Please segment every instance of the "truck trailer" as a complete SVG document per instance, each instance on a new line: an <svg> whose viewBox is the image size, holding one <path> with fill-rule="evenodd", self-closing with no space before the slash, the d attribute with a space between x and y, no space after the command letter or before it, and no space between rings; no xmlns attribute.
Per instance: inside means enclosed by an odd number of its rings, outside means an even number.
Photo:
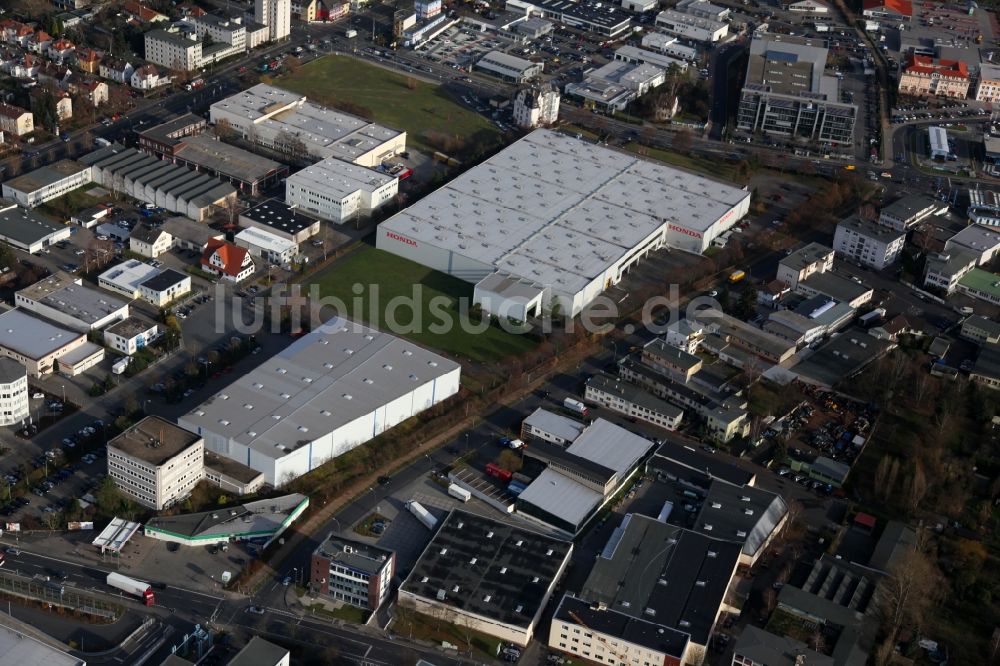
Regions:
<svg viewBox="0 0 1000 666"><path fill-rule="evenodd" d="M423 524L430 530L435 530L437 523L437 519L418 502L414 500L406 502L406 508Z"/></svg>
<svg viewBox="0 0 1000 666"><path fill-rule="evenodd" d="M458 499L463 502L468 502L471 498L471 493L467 490L453 483L448 486L448 493L449 495Z"/></svg>
<svg viewBox="0 0 1000 666"><path fill-rule="evenodd" d="M588 407L583 402L570 398L565 398L563 403L564 408L583 416L588 416L589 412Z"/></svg>
<svg viewBox="0 0 1000 666"><path fill-rule="evenodd" d="M114 572L107 574L106 584L112 587L127 593L142 600L146 606L150 606L154 605L155 601L154 593L150 584Z"/></svg>

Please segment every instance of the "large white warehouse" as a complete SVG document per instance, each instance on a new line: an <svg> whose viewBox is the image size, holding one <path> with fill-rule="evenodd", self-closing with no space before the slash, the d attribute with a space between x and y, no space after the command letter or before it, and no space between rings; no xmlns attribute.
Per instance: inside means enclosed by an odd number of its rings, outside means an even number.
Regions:
<svg viewBox="0 0 1000 666"><path fill-rule="evenodd" d="M751 194L743 189L540 128L378 226L377 247L443 272L477 284L475 300L488 312L521 319L536 314L558 300L563 313L576 315L604 290L620 281L630 267L650 252L668 246L700 253L748 212Z"/></svg>
<svg viewBox="0 0 1000 666"><path fill-rule="evenodd" d="M460 365L410 342L341 318L335 318L303 337L178 420L178 424L205 437L205 449L230 458L264 474L268 483L279 486L358 446L407 419L459 392Z"/></svg>

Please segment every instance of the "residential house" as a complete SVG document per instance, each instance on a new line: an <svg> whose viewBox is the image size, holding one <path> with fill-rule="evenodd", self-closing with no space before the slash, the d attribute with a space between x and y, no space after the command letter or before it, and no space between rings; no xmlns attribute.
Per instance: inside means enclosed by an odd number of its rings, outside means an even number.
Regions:
<svg viewBox="0 0 1000 666"><path fill-rule="evenodd" d="M40 63L35 75L38 83L42 85L48 85L60 88L64 88L73 75L72 70L66 65L57 63L50 61L44 61Z"/></svg>
<svg viewBox="0 0 1000 666"><path fill-rule="evenodd" d="M69 120L73 114L72 100L69 94L63 91L52 91L51 94L54 101L57 120L62 121ZM33 110L36 110L36 106L47 92L37 88L29 95Z"/></svg>
<svg viewBox="0 0 1000 666"><path fill-rule="evenodd" d="M105 82L94 79L87 79L78 84L77 89L79 95L96 108L109 101L109 87Z"/></svg>
<svg viewBox="0 0 1000 666"><path fill-rule="evenodd" d="M849 261L881 271L897 260L902 253L906 238L905 233L853 215L837 224L833 245L836 253L841 255Z"/></svg>
<svg viewBox="0 0 1000 666"><path fill-rule="evenodd" d="M133 72L130 81L130 85L137 90L148 91L170 84L170 77L161 73L159 69L153 65L148 64L141 67Z"/></svg>
<svg viewBox="0 0 1000 666"><path fill-rule="evenodd" d="M98 74L102 56L101 52L91 48L83 47L76 50L75 55L76 66L82 71L91 74Z"/></svg>
<svg viewBox="0 0 1000 666"><path fill-rule="evenodd" d="M139 2L126 2L122 8L123 13L131 20L139 24L152 23L167 21L168 17L150 8Z"/></svg>
<svg viewBox="0 0 1000 666"><path fill-rule="evenodd" d="M148 258L155 258L170 250L173 244L173 239L171 235L162 229L146 225L141 225L134 229L129 238L129 250Z"/></svg>
<svg viewBox="0 0 1000 666"><path fill-rule="evenodd" d="M50 45L52 44L54 40L48 33L43 30L38 30L28 39L27 50L32 53L42 55L46 54Z"/></svg>
<svg viewBox="0 0 1000 666"><path fill-rule="evenodd" d="M127 85L131 82L131 77L135 70L134 66L126 60L114 58L104 59L99 65L99 72L101 77L119 83Z"/></svg>
<svg viewBox="0 0 1000 666"><path fill-rule="evenodd" d="M42 65L42 61L31 54L25 54L9 66L9 72L12 77L18 79L35 79Z"/></svg>
<svg viewBox="0 0 1000 666"><path fill-rule="evenodd" d="M49 45L46 52L49 58L57 62L65 62L74 53L76 48L74 43L64 38L60 38Z"/></svg>
<svg viewBox="0 0 1000 666"><path fill-rule="evenodd" d="M21 108L4 103L0 103L0 131L8 132L16 136L22 136L30 133L34 131L34 119L32 113Z"/></svg>
<svg viewBox="0 0 1000 666"><path fill-rule="evenodd" d="M800 282L817 273L824 273L832 269L834 258L834 249L815 243L811 243L780 260L777 272L776 279L786 284L789 289L795 290Z"/></svg>
<svg viewBox="0 0 1000 666"><path fill-rule="evenodd" d="M236 282L241 281L251 276L254 272L255 268L252 257L246 248L240 247L224 241L216 240L210 240L201 257L201 268L206 271L215 274L224 279Z"/></svg>

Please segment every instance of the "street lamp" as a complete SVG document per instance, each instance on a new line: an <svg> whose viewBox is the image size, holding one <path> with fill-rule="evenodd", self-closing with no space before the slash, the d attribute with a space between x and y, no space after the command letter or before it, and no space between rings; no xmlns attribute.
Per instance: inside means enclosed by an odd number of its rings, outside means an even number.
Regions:
<svg viewBox="0 0 1000 666"><path fill-rule="evenodd" d="M65 388L65 385L61 385L62 393L62 400L64 406L66 402Z"/></svg>

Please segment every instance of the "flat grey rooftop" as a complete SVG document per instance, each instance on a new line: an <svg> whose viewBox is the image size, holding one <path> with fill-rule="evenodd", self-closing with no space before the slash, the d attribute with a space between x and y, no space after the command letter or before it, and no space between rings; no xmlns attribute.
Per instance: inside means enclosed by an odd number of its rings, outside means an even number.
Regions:
<svg viewBox="0 0 1000 666"><path fill-rule="evenodd" d="M181 145L175 152L176 156L223 175L246 181L262 180L283 168L281 163L255 154L213 138L206 133L184 137L181 141Z"/></svg>
<svg viewBox="0 0 1000 666"><path fill-rule="evenodd" d="M157 466L161 465L201 440L200 436L158 416L147 416L108 442L108 446L130 456Z"/></svg>
<svg viewBox="0 0 1000 666"><path fill-rule="evenodd" d="M296 448L324 435L407 394L417 387L457 370L458 364L413 343L341 318L334 318L293 343L281 352L220 391L182 418L186 425L201 427L215 435L240 442L269 458L281 458Z"/></svg>
<svg viewBox="0 0 1000 666"><path fill-rule="evenodd" d="M833 254L833 249L818 243L810 243L805 246L795 251L791 254L781 259L778 263L793 270L800 271L808 266L826 259L829 255Z"/></svg>
<svg viewBox="0 0 1000 666"><path fill-rule="evenodd" d="M586 424L564 415L549 411L543 408L538 408L524 420L524 424L534 426L545 432L550 433L568 442L572 442L585 429Z"/></svg>
<svg viewBox="0 0 1000 666"><path fill-rule="evenodd" d="M145 527L168 532L185 537L212 537L233 534L257 534L264 535L273 534L303 502L308 502L308 498L300 493L250 502L245 504L196 513L154 517L147 522Z"/></svg>
<svg viewBox="0 0 1000 666"><path fill-rule="evenodd" d="M0 345L30 359L40 359L62 348L71 342L83 337L82 333L63 328L18 308L14 308L0 314Z"/></svg>
<svg viewBox="0 0 1000 666"><path fill-rule="evenodd" d="M251 483L264 475L260 472L253 469L244 464L230 458L215 453L211 451L205 450L204 463L206 468L225 475L242 483Z"/></svg>
<svg viewBox="0 0 1000 666"><path fill-rule="evenodd" d="M0 356L0 383L9 384L26 377L26 369L21 363L7 356Z"/></svg>
<svg viewBox="0 0 1000 666"><path fill-rule="evenodd" d="M624 478L656 444L652 441L602 418L598 418L589 425L566 450L569 454L575 455L613 470L617 473L619 478Z"/></svg>
<svg viewBox="0 0 1000 666"><path fill-rule="evenodd" d="M377 575L385 565L386 561L394 555L392 551L367 543L341 537L335 534L330 534L316 549L314 553L323 556L340 565L367 575Z"/></svg>
<svg viewBox="0 0 1000 666"><path fill-rule="evenodd" d="M339 200L358 191L371 192L393 181L395 177L378 171L350 163L337 158L328 158L301 170L288 178L299 185Z"/></svg>
<svg viewBox="0 0 1000 666"><path fill-rule="evenodd" d="M572 551L572 543L549 537L528 529L460 510L454 510L445 519L400 589L427 599L519 627L528 627L545 600L548 589Z"/></svg>
<svg viewBox="0 0 1000 666"><path fill-rule="evenodd" d="M28 246L43 240L55 233L65 230L65 227L36 212L17 207L0 210L0 236L10 239L15 242Z"/></svg>
<svg viewBox="0 0 1000 666"><path fill-rule="evenodd" d="M265 640L257 636L253 636L245 647L229 662L227 666L273 666L288 654L288 650Z"/></svg>
<svg viewBox="0 0 1000 666"><path fill-rule="evenodd" d="M34 638L29 635L6 624L0 624L0 666L85 666L86 662L48 644Z"/></svg>
<svg viewBox="0 0 1000 666"><path fill-rule="evenodd" d="M114 334L127 339L131 339L147 331L157 324L135 316L130 316L113 324L106 329L106 332Z"/></svg>
<svg viewBox="0 0 1000 666"><path fill-rule="evenodd" d="M384 222L381 227L419 242L449 249L503 272L572 293L578 291L669 221L703 233L750 195L743 189L540 128Z"/></svg>
<svg viewBox="0 0 1000 666"><path fill-rule="evenodd" d="M550 515L562 520L571 525L579 525L603 499L602 494L564 474L547 467L527 487L518 497L518 502L528 503Z"/></svg>
<svg viewBox="0 0 1000 666"><path fill-rule="evenodd" d="M18 295L38 302L61 313L75 318L88 325L92 325L106 316L127 306L126 302L111 296L100 290L76 283L80 279L60 271L19 291Z"/></svg>
<svg viewBox="0 0 1000 666"><path fill-rule="evenodd" d="M74 160L64 159L49 165L45 166L4 182L3 185L24 193L30 193L84 171L88 166Z"/></svg>

